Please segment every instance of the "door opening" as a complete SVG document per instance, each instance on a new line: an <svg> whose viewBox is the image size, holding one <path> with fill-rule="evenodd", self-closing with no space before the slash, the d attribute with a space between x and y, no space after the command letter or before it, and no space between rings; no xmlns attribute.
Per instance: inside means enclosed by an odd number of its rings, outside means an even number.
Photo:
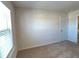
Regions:
<svg viewBox="0 0 79 59"><path fill-rule="evenodd" d="M79 15L78 18L78 30L77 28L78 32L77 38L78 40L78 44L79 42Z"/></svg>

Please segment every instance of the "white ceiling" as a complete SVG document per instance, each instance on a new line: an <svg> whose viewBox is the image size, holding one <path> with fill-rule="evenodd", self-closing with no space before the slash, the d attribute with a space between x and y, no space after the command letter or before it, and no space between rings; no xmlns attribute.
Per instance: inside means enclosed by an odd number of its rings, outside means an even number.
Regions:
<svg viewBox="0 0 79 59"><path fill-rule="evenodd" d="M17 7L24 7L28 8L26 7L31 8L44 9L48 10L61 11L68 12L72 10L76 10L79 9L79 1L13 1L14 6Z"/></svg>

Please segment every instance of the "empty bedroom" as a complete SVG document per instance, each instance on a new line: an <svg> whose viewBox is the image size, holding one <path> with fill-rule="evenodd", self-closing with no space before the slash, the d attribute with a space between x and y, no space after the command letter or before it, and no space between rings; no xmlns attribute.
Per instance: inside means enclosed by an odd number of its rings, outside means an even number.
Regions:
<svg viewBox="0 0 79 59"><path fill-rule="evenodd" d="M0 1L0 58L79 58L79 26L79 1Z"/></svg>

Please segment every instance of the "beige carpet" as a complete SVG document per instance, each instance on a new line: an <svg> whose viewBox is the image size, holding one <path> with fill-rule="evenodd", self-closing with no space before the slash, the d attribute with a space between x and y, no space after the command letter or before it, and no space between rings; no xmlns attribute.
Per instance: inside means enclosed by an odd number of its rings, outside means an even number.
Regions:
<svg viewBox="0 0 79 59"><path fill-rule="evenodd" d="M51 44L44 46L34 48L23 50L18 52L17 58L78 58L79 56L79 49L78 45L75 44L69 41L63 41L58 43L52 44Z"/></svg>

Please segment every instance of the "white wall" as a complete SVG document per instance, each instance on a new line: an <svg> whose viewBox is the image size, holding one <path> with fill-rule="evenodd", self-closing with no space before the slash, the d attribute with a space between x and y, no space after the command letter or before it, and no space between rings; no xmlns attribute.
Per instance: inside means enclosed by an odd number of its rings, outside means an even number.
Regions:
<svg viewBox="0 0 79 59"><path fill-rule="evenodd" d="M69 24L68 29L68 40L72 41L73 42L77 43L78 39L77 41L77 32L78 34L77 30L78 26L77 27L78 22L79 10L75 11L73 11L68 14L69 18L69 22L68 26Z"/></svg>
<svg viewBox="0 0 79 59"><path fill-rule="evenodd" d="M61 38L64 40L68 40L68 16L66 12L65 15L61 15L61 22L60 26L62 27L60 27L62 31L61 34Z"/></svg>
<svg viewBox="0 0 79 59"><path fill-rule="evenodd" d="M11 13L11 17L12 25L13 37L13 42L14 40L13 45L14 45L13 48L7 57L16 57L17 50L16 47L16 40L15 27L15 18L14 14L15 16L15 11L13 6L11 2L9 2L3 1L2 3L7 7L10 9Z"/></svg>
<svg viewBox="0 0 79 59"><path fill-rule="evenodd" d="M52 11L47 11L43 10L33 9L27 8L29 9L25 8L16 8L16 24L17 32L16 30L17 34L18 50L19 50L35 47L45 45L52 43L54 43L67 39L67 28L66 24L67 24L66 14ZM62 33L61 31L61 26L63 31Z"/></svg>

